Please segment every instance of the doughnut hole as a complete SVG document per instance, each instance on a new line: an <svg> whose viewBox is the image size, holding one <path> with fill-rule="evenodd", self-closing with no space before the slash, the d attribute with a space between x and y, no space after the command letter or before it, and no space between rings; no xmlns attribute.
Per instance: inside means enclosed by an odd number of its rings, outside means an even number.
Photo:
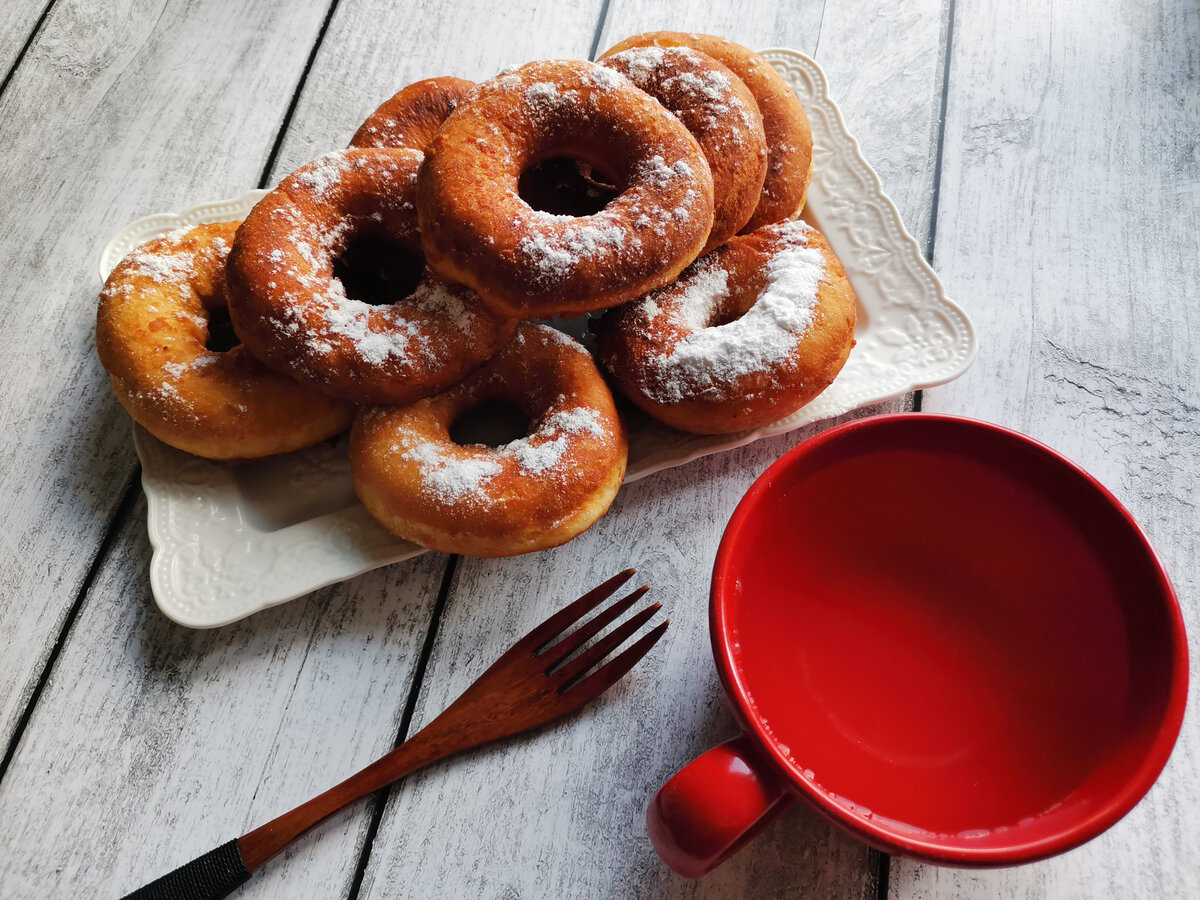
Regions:
<svg viewBox="0 0 1200 900"><path fill-rule="evenodd" d="M450 425L448 430L451 441L461 446L476 445L496 448L528 436L531 432L530 417L517 404L501 399L489 398L459 414Z"/></svg>
<svg viewBox="0 0 1200 900"><path fill-rule="evenodd" d="M333 262L333 277L340 280L348 298L376 306L386 306L411 296L416 290L421 280L424 268L424 258L417 252L400 244L381 233L364 232L352 237L345 248Z"/></svg>
<svg viewBox="0 0 1200 900"><path fill-rule="evenodd" d="M533 62L483 85L448 118L429 145L416 188L421 239L429 264L445 277L472 286L493 310L520 319L578 314L620 305L674 280L704 247L713 224L713 176L700 146L678 119L618 74L584 61ZM531 208L530 177L526 178L526 199L521 196L521 177L544 161L564 158L589 164L619 191L599 212L587 216L557 215Z"/></svg>
<svg viewBox="0 0 1200 900"><path fill-rule="evenodd" d="M608 508L623 479L627 454L625 434L608 389L591 355L550 327L526 322L496 355L455 388L405 407L383 406L362 408L351 433L350 457L356 491L370 513L396 535L431 549L477 556L509 556L559 545L585 530ZM525 435L472 435L468 444L461 433L464 418L488 415L498 402L509 406L509 415L527 420Z"/></svg>
<svg viewBox="0 0 1200 900"><path fill-rule="evenodd" d="M646 414L670 426L695 434L718 434L744 431L779 421L820 395L842 368L854 344L856 297L842 265L820 232L801 222L788 222L729 240L668 288L605 314L598 329L597 352L620 391Z"/></svg>
<svg viewBox="0 0 1200 900"><path fill-rule="evenodd" d="M616 178L587 162L567 156L553 156L532 164L523 171L518 180L518 194L532 209L558 215L580 217L593 215L604 209L620 192Z"/></svg>
<svg viewBox="0 0 1200 900"><path fill-rule="evenodd" d="M204 345L207 350L218 353L228 352L241 343L233 328L227 307L222 307L208 311L208 319L207 334Z"/></svg>
<svg viewBox="0 0 1200 900"><path fill-rule="evenodd" d="M116 267L101 292L97 316L96 347L118 400L141 426L168 445L207 458L244 460L290 452L324 440L348 427L354 408L307 389L258 362L240 342L230 326L226 287L226 255L239 225L237 221L199 225L183 233L174 232L143 245ZM164 264L171 270L166 276L160 273Z"/></svg>
<svg viewBox="0 0 1200 900"><path fill-rule="evenodd" d="M206 350L216 353L226 353L241 344L241 340L235 332L231 320L224 280L223 266L214 272L200 272L193 275L191 286L206 321L201 334L197 336Z"/></svg>
<svg viewBox="0 0 1200 900"><path fill-rule="evenodd" d="M409 253L420 253L414 197L423 154L415 150L358 148L327 154L299 169L257 203L238 230L227 265L232 319L245 347L266 364L326 394L358 404L405 405L454 385L506 341L515 325L510 316L492 311L465 286L445 280L426 268L413 291Z"/></svg>
<svg viewBox="0 0 1200 900"><path fill-rule="evenodd" d="M714 305L704 327L718 327L738 321L757 303L766 287L766 271L756 270L746 273L740 282L735 281L730 284L728 294Z"/></svg>

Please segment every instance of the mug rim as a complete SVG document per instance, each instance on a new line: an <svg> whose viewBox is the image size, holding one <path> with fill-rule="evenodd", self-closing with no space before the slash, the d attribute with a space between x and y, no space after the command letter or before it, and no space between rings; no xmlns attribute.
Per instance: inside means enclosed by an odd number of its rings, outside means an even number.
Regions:
<svg viewBox="0 0 1200 900"><path fill-rule="evenodd" d="M990 422L954 415L907 412L871 416L847 422L808 438L775 461L755 481L738 504L723 533L714 564L710 591L709 629L715 663L722 686L741 727L763 759L783 778L786 789L806 802L826 819L878 849L938 864L975 867L1002 866L1039 860L1068 851L1101 834L1128 813L1145 795L1164 769L1180 732L1187 701L1188 655L1186 632L1178 597L1159 557L1142 528L1125 506L1092 475L1052 448L1024 434ZM747 689L734 662L727 597L733 593L732 560L744 526L771 495L778 476L822 447L864 430L912 426L923 421L935 427L961 428L1019 442L1050 464L1069 471L1116 511L1130 531L1129 540L1140 544L1150 564L1155 594L1168 613L1172 671L1167 699L1153 738L1139 763L1120 788L1097 804L1097 808L1069 826L1044 837L1002 847L948 846L936 838L904 835L852 814L809 781L795 775L795 766L746 701Z"/></svg>

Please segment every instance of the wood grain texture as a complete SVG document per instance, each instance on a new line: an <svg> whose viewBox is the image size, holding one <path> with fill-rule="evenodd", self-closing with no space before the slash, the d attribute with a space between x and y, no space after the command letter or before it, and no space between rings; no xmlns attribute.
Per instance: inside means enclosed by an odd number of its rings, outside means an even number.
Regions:
<svg viewBox="0 0 1200 900"><path fill-rule="evenodd" d="M506 3L502 11L479 0L415 10L408 6L365 0L344 0L339 4L306 85L271 178L278 180L297 167L323 153L346 146L362 121L389 97L413 81L447 74L479 82L495 75L502 67L536 58L586 58L600 15L602 0L571 4L569 8L528 0Z"/></svg>
<svg viewBox="0 0 1200 900"><path fill-rule="evenodd" d="M0 789L0 821L5 822L5 854L0 870L0 897L118 896L289 809L392 748L436 597L445 558L432 554L373 573L218 630L194 631L173 624L156 610L148 586L144 499L139 501L95 581ZM287 898L345 896L370 817L368 807L361 805L331 819L262 870L238 896Z"/></svg>
<svg viewBox="0 0 1200 900"><path fill-rule="evenodd" d="M462 560L438 633L416 718L424 722L437 713L510 641L557 607L625 566L635 565L673 623L657 649L624 682L571 722L419 772L395 790L385 813L364 880L364 897L420 896L434 885L446 896L679 897L873 897L875 885L869 850L800 808L792 811L739 855L703 881L690 883L672 874L656 857L645 834L645 806L660 783L692 757L736 732L711 661L707 629L707 590L713 556L726 520L748 486L774 459L818 428L811 428L662 473L623 489L610 513L581 537L557 550L504 561ZM927 143L923 165L915 165L915 154L897 154L883 173L907 218L927 216L933 166L943 8L925 4L923 18L897 9L892 30L880 22L846 52L848 60L830 76L840 102L840 85L898 85L877 121L870 106L853 112L867 147L885 144L901 109ZM628 4L613 0L601 39L601 49L636 31L665 27L727 33L750 46L793 46L812 53L821 17L771 7L671 10L665 5ZM906 53L880 52L902 27L919 48ZM841 41L851 41L852 4L828 49L836 57ZM891 78L865 61L901 68Z"/></svg>
<svg viewBox="0 0 1200 900"><path fill-rule="evenodd" d="M1163 6L1111 1L1084 5L1029 2L1017 14L978 4L958 4L953 36L948 112L935 263L949 288L974 317L982 337L979 360L963 380L926 393L926 409L966 414L1012 426L1044 441L1087 468L1124 501L1149 534L1177 587L1196 660L1200 634L1200 558L1194 537L1200 529L1196 485L1200 478L1200 363L1195 352L1200 316L1193 295L1200 278L1200 156L1197 152L1200 16L1194 3ZM891 878L892 897L1092 898L1097 897L1192 898L1200 895L1200 705L1193 689L1181 739L1159 783L1128 817L1092 843L1057 859L1017 869L972 873L896 863Z"/></svg>
<svg viewBox="0 0 1200 900"><path fill-rule="evenodd" d="M875 169L887 193L902 212L904 225L926 252L935 176L936 150L941 121L941 101L948 8L946 0L923 0L898 4L884 14L863 2L825 2L822 12L821 28L814 56L828 77L831 95L838 104L851 134L857 139L869 164Z"/></svg>
<svg viewBox="0 0 1200 900"><path fill-rule="evenodd" d="M0 222L0 255L7 263L0 289L0 377L6 388L0 401L0 456L9 461L0 472L0 547L6 560L0 584L0 741L8 740L135 468L127 418L112 398L93 347L97 253L111 233L138 216L240 192L257 180L321 19L320 13L289 4L244 6L231 0L205 4L132 2L108 5L62 0L54 8L0 102L0 195L6 199L6 214ZM202 54L194 51L198 36L208 36Z"/></svg>
<svg viewBox="0 0 1200 900"><path fill-rule="evenodd" d="M26 43L29 39L50 0L7 0L0 8L0 81L9 73Z"/></svg>
<svg viewBox="0 0 1200 900"><path fill-rule="evenodd" d="M144 576L149 555L143 536L144 507L139 506L121 532L71 635L0 789L0 808L10 808L13 821L38 820L39 827L18 832L14 862L0 867L0 895L22 894L43 883L86 894L129 889L294 805L385 751L394 742L445 559L433 554L293 603L232 628L199 635L176 629L150 608ZM365 804L328 824L267 867L241 896L324 897L348 892L371 813ZM352 29L332 22L325 42L378 40L381 23L393 35L405 24L393 4L342 5L343 14L359 14ZM589 47L596 24L564 9L555 21L538 12L540 26L581 48ZM60 834L59 847L91 847L97 858L71 865L44 851L37 834ZM167 676L136 652L108 662L100 679L94 674L105 647L135 640L150 659L166 659ZM530 36L515 33L491 45L492 59L478 62L484 71L500 69ZM103 751L137 756L137 734L154 732L152 764L116 763ZM199 198L226 195L254 182L271 142L266 133L261 154L237 186L206 189ZM382 67L409 58L411 48L393 42L380 48ZM282 91L263 120L281 121L290 96ZM165 46L158 66L176 66L184 48ZM238 109L219 128L222 139L237 139ZM128 428L117 412L116 448L127 446ZM303 59L310 51L316 31L292 50ZM320 99L309 99L304 108L319 121ZM447 20L439 46L452 42L453 21ZM74 782L62 775L72 759L79 764ZM309 77L305 87L318 92L323 80ZM330 110L341 110L339 98L324 96ZM503 23L492 21L491 35L505 34ZM176 664L202 654L203 664ZM207 29L214 42L223 39L218 29ZM167 178L179 163L153 176ZM130 620L132 602L143 616ZM303 129L305 120L296 117L292 129ZM101 603L100 595L127 599Z"/></svg>

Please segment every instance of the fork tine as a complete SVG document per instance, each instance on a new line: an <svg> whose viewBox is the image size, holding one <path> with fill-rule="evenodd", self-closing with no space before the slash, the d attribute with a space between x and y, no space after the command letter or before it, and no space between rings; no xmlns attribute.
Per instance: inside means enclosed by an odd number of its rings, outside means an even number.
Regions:
<svg viewBox="0 0 1200 900"><path fill-rule="evenodd" d="M564 686L568 685L585 673L628 639L661 608L661 603L654 603L625 622L557 670L551 676L559 683L561 692Z"/></svg>
<svg viewBox="0 0 1200 900"><path fill-rule="evenodd" d="M539 652L565 629L607 599L635 574L636 570L631 568L622 572L589 591L536 627L517 643L511 650L531 650L535 653Z"/></svg>
<svg viewBox="0 0 1200 900"><path fill-rule="evenodd" d="M606 690L633 668L649 651L665 633L670 623L669 618L661 623L616 657L592 674L571 686L560 690L559 694L568 694L577 705L582 705Z"/></svg>
<svg viewBox="0 0 1200 900"><path fill-rule="evenodd" d="M545 649L541 655L547 664L547 675L553 666L581 647L589 640L622 615L650 589L647 585L639 588L626 597L612 604L576 630L565 636L561 640Z"/></svg>

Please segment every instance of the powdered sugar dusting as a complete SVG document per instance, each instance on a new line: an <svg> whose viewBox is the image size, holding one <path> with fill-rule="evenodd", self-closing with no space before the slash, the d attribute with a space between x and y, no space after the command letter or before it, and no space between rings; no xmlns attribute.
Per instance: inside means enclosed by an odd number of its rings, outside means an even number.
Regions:
<svg viewBox="0 0 1200 900"><path fill-rule="evenodd" d="M606 255L618 255L626 243L626 231L614 224L607 224L597 215L592 221L568 225L560 230L547 229L526 235L517 243L517 250L543 281L560 281L569 277L582 262ZM540 214L545 218L552 218L547 214Z"/></svg>
<svg viewBox="0 0 1200 900"><path fill-rule="evenodd" d="M653 96L680 118L701 143L712 164L729 152L744 154L748 146L746 132L761 132L756 104L748 103L735 90L733 78L700 53L684 47L646 47L624 51L604 60L603 64L623 73L636 85Z"/></svg>
<svg viewBox="0 0 1200 900"><path fill-rule="evenodd" d="M534 104L549 103L557 100L560 97L558 88L554 83L542 81L534 83L526 89L525 94L527 102Z"/></svg>
<svg viewBox="0 0 1200 900"><path fill-rule="evenodd" d="M130 274L149 278L161 284L177 284L186 281L194 272L194 255L186 252L174 254L158 254L136 251L127 257L133 265Z"/></svg>
<svg viewBox="0 0 1200 900"><path fill-rule="evenodd" d="M659 188L667 188L675 179L682 178L691 179L695 177L694 172L687 162L681 159L671 164L667 163L661 155L656 154L643 162L639 168L638 176Z"/></svg>
<svg viewBox="0 0 1200 900"><path fill-rule="evenodd" d="M288 250L274 248L262 255L275 278L267 283L277 295L276 313L268 322L293 347L295 365L312 374L325 370L325 359L340 361L333 368L343 370L347 362L355 371L386 370L389 376L428 370L446 352L444 334L473 333L478 327L480 313L471 306L472 295L427 275L409 297L398 296L392 305L372 305L348 296L343 282L332 273L334 262L362 228L376 229L385 210L404 213L393 220L416 222L412 203L421 152L411 150L401 164L395 161L384 170L376 200L379 207L368 213L322 221L310 217L296 204L283 203L270 210L274 227L288 244ZM330 153L296 173L293 178L318 198L322 192L331 190L344 173L364 164L362 150Z"/></svg>
<svg viewBox="0 0 1200 900"><path fill-rule="evenodd" d="M557 465L563 457L567 448L567 436L559 434L556 438L536 445L529 443L527 439L512 442L503 448L504 452L515 457L523 470L530 474L537 475Z"/></svg>
<svg viewBox="0 0 1200 900"><path fill-rule="evenodd" d="M309 164L296 173L294 177L301 183L312 189L317 200L323 199L328 192L341 183L342 177L350 168L346 155L348 151L340 150L329 153Z"/></svg>
<svg viewBox="0 0 1200 900"><path fill-rule="evenodd" d="M409 365L432 355L433 336L423 324L434 318L443 320L450 331L469 333L475 324L475 316L461 298L441 283L430 279L423 280L412 295L404 300L402 305L384 309L347 297L341 281L333 279L323 294L315 296L311 308L323 324L327 333L348 341L354 354L371 366ZM334 352L335 348L326 340L314 334L309 340L309 347L318 354Z"/></svg>
<svg viewBox="0 0 1200 900"><path fill-rule="evenodd" d="M167 380L177 381L186 374L198 372L216 363L219 358L217 353L206 350L186 363L172 362L163 363L160 368Z"/></svg>
<svg viewBox="0 0 1200 900"><path fill-rule="evenodd" d="M514 457L525 472L532 475L539 475L558 466L569 458L567 454L572 442L570 437L587 433L599 437L606 435L599 411L585 407L577 407L573 409L560 410L550 415L533 435L510 442L497 449L501 455Z"/></svg>
<svg viewBox="0 0 1200 900"><path fill-rule="evenodd" d="M818 248L808 246L807 235L812 229L800 220L780 226L781 245L766 265L767 282L753 306L737 320L715 327L704 327L728 293L726 273L713 263L698 265L682 280L686 286L670 313L681 329L690 332L668 352L647 361L652 376L647 386L647 394L659 402L672 403L686 398L719 395L732 380L789 363L795 354L798 339L806 333L814 321L818 287L825 274L824 256ZM662 314L656 301L653 314Z"/></svg>
<svg viewBox="0 0 1200 900"><path fill-rule="evenodd" d="M678 299L674 314L675 322L689 332L698 332L707 326L720 302L728 296L728 273L710 260L701 260L685 279L679 279L685 289ZM663 309L652 299L645 304L651 318L657 316Z"/></svg>
<svg viewBox="0 0 1200 900"><path fill-rule="evenodd" d="M732 103L741 103L731 98L732 82L725 73L704 62L702 55L686 48L645 47L626 50L605 60L603 64L612 66L623 72L637 85L646 91L657 81L665 93L678 93L685 106L690 101L716 105L712 111L728 111L719 108Z"/></svg>
<svg viewBox="0 0 1200 900"><path fill-rule="evenodd" d="M617 73L610 69L598 66L589 70L585 77L585 81L602 89L609 90L619 88L622 83L622 77Z"/></svg>
<svg viewBox="0 0 1200 900"><path fill-rule="evenodd" d="M653 46L635 48L616 54L612 57L603 61L604 65L610 63L620 65L628 70L628 77L636 83L646 81L653 77L666 58L666 49L661 47Z"/></svg>
<svg viewBox="0 0 1200 900"><path fill-rule="evenodd" d="M711 70L702 75L694 72L682 72L664 80L663 84L665 89L670 90L677 89L698 95L715 104L729 103L732 84L729 78L722 72Z"/></svg>
<svg viewBox="0 0 1200 900"><path fill-rule="evenodd" d="M542 329L543 338L554 341L585 355L591 355L587 349L577 340L570 335L553 327L547 326ZM523 336L519 331L516 336L516 340L522 340Z"/></svg>
<svg viewBox="0 0 1200 900"><path fill-rule="evenodd" d="M417 464L424 492L439 502L451 504L466 500L487 505L492 499L487 490L490 482L515 463L519 473L525 476L563 478L578 461L571 451L580 435L605 436L609 433L600 410L580 406L558 410L546 417L534 433L495 448L472 447L464 454L461 448L448 448L443 444L426 441L417 443L402 450L402 443L392 445L392 451ZM566 399L560 395L557 402L561 405Z"/></svg>
<svg viewBox="0 0 1200 900"><path fill-rule="evenodd" d="M428 442L418 445L405 452L402 456L419 464L423 486L441 500L451 502L470 496L485 497L485 484L502 471L502 465L494 460L479 457L451 458L440 452L436 444Z"/></svg>
<svg viewBox="0 0 1200 900"><path fill-rule="evenodd" d="M545 427L559 429L572 434L590 433L596 436L604 436L606 432L601 420L601 415L598 410L586 407L579 407L569 410L561 410L548 417Z"/></svg>
<svg viewBox="0 0 1200 900"><path fill-rule="evenodd" d="M201 247L180 247L191 229L186 226L171 231L159 239L135 249L124 258L123 262L127 267L126 276L144 277L164 285L182 285L195 275L197 263L212 264L222 263L228 254L229 247L227 242L218 237Z"/></svg>
<svg viewBox="0 0 1200 900"><path fill-rule="evenodd" d="M387 362L390 357L404 358L413 339L417 337L418 331L412 323L400 321L395 328L385 330L372 328L372 305L347 297L341 282L334 280L330 286L323 300L316 308L328 332L348 340L352 345L357 356L368 363L378 366Z"/></svg>

